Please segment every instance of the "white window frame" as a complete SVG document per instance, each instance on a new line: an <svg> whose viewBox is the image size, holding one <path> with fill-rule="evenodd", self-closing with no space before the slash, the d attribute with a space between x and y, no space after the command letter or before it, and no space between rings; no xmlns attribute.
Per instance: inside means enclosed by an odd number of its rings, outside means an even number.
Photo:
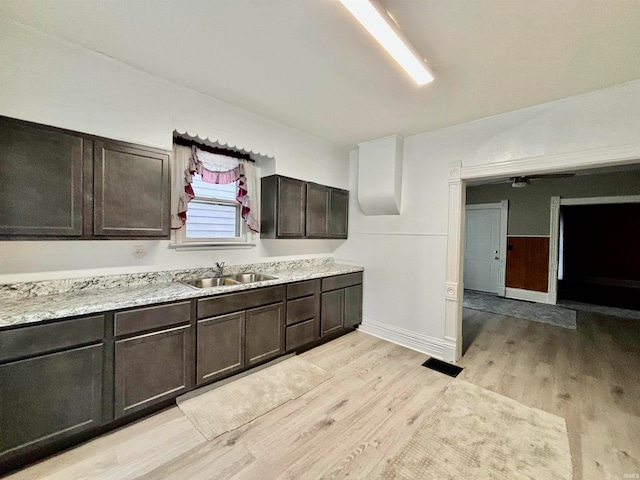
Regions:
<svg viewBox="0 0 640 480"><path fill-rule="evenodd" d="M217 246L232 245L243 246L241 245L253 246L253 244L249 244L247 238L247 227L241 215L241 204L235 200L231 200L217 197L201 196L196 196L188 203L198 202L203 203L229 205L236 207L237 212L236 219L236 231L239 236L227 238L216 237L210 238L187 238L187 226L186 222L183 227L176 231L176 246L204 246L208 245ZM189 220L189 215L187 210L187 223Z"/></svg>

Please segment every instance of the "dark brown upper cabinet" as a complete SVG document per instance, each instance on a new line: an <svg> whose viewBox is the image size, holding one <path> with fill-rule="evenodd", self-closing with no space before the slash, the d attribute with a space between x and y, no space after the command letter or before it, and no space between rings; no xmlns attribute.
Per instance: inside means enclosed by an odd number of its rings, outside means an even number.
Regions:
<svg viewBox="0 0 640 480"><path fill-rule="evenodd" d="M155 149L147 149L113 141L94 141L94 226L93 231L95 235L136 236L158 236L163 237L169 234L169 183L169 154Z"/></svg>
<svg viewBox="0 0 640 480"><path fill-rule="evenodd" d="M329 212L330 188L325 186L313 183L307 183L306 192L306 217L305 221L307 238L327 238L329 235Z"/></svg>
<svg viewBox="0 0 640 480"><path fill-rule="evenodd" d="M348 230L348 191L277 175L262 177L261 200L262 217L261 224L261 238L325 238L346 239Z"/></svg>
<svg viewBox="0 0 640 480"><path fill-rule="evenodd" d="M261 238L304 238L305 234L306 183L300 180L273 175L262 179L261 190Z"/></svg>
<svg viewBox="0 0 640 480"><path fill-rule="evenodd" d="M81 135L3 117L0 117L0 235L80 237L82 233L82 219L83 165L86 155L91 155L91 141L87 142Z"/></svg>
<svg viewBox="0 0 640 480"><path fill-rule="evenodd" d="M0 116L0 239L73 239L112 238L168 238L170 193L169 172L170 153L164 150L131 144Z"/></svg>
<svg viewBox="0 0 640 480"><path fill-rule="evenodd" d="M328 238L346 239L348 235L348 217L349 195L349 191L334 188L330 188L329 197L328 233Z"/></svg>

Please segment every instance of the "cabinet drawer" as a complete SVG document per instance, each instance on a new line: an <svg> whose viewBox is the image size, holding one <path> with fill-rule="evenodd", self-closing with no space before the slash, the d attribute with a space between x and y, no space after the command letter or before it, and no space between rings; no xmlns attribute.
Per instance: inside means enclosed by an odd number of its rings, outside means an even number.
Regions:
<svg viewBox="0 0 640 480"><path fill-rule="evenodd" d="M283 301L285 297L285 286L276 286L246 291L244 292L221 295L205 299L198 300L197 307L197 315L198 319L222 315L228 313L239 311Z"/></svg>
<svg viewBox="0 0 640 480"><path fill-rule="evenodd" d="M319 312L319 296L315 295L311 295L311 296L287 301L286 325L291 325L304 320L308 320L316 317Z"/></svg>
<svg viewBox="0 0 640 480"><path fill-rule="evenodd" d="M286 328L286 350L290 351L300 346L313 342L317 337L316 333L317 331L317 325L316 320L312 319Z"/></svg>
<svg viewBox="0 0 640 480"><path fill-rule="evenodd" d="M9 330L0 331L0 362L33 356L67 348L102 341L104 334L104 315L93 316L25 327Z"/></svg>
<svg viewBox="0 0 640 480"><path fill-rule="evenodd" d="M320 278L315 280L311 280L299 282L287 285L287 299L293 299L311 295L319 291L320 287Z"/></svg>
<svg viewBox="0 0 640 480"><path fill-rule="evenodd" d="M324 278L322 280L322 290L323 292L351 286L362 283L362 272L353 273L347 274Z"/></svg>
<svg viewBox="0 0 640 480"><path fill-rule="evenodd" d="M127 335L153 329L166 327L190 321L190 301L167 305L154 306L121 312L116 313L114 317L114 336L120 336Z"/></svg>

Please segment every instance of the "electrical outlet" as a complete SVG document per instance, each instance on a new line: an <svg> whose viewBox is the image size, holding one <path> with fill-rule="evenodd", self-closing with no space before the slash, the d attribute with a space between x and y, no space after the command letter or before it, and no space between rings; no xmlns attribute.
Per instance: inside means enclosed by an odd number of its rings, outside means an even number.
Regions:
<svg viewBox="0 0 640 480"><path fill-rule="evenodd" d="M145 255L146 257L146 252L144 249L143 245L135 245L133 251L133 256L136 258L143 258Z"/></svg>

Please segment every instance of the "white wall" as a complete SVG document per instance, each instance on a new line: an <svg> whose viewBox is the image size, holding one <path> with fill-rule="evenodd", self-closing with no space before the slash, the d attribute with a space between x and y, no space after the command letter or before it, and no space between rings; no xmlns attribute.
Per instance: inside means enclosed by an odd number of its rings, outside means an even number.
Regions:
<svg viewBox="0 0 640 480"><path fill-rule="evenodd" d="M405 138L402 213L397 216L365 217L357 203L357 167L357 150L350 154L351 182L350 240L336 251L336 258L346 258L360 262L365 266L364 317L363 329L434 355L442 355L445 326L444 290L447 253L447 220L449 204L448 175L450 164L461 162L463 174L484 165L499 165L502 173L525 169L534 172L542 159L552 159L560 170L564 164L578 163L582 154L593 159L594 153L619 147L640 153L640 81L628 84L436 131ZM555 155L576 154L570 162Z"/></svg>
<svg viewBox="0 0 640 480"><path fill-rule="evenodd" d="M0 114L7 116L136 143L171 149L173 129L216 139L221 139L226 143L273 154L276 160L264 164L265 172L281 174L342 188L348 187L348 152L316 138L241 109L141 72L111 59L48 36L28 27L0 19ZM329 255L343 242L315 240L263 241L254 236L257 247L244 250L177 251L168 249L169 241L0 241L0 283L83 276L198 267L222 260L232 264L273 260L277 257L290 258ZM137 260L133 255L134 245L142 245L147 255Z"/></svg>
<svg viewBox="0 0 640 480"><path fill-rule="evenodd" d="M365 217L357 204L357 154L351 154L348 167L346 152L306 135L253 114L136 71L111 60L41 35L27 28L0 20L0 114L134 142L169 148L174 127L214 138L220 134L232 143L257 145L261 149L274 151L277 162L269 168L283 174L351 190L350 237L347 242L311 241L261 241L256 249L195 252L168 251L166 242L0 242L0 282L198 266L221 260L236 264L278 256L325 254L335 252L336 258L365 265L364 328L435 355L441 355L445 323L444 298L445 269L447 254L448 164L459 161L465 168L503 164L502 170L530 168L533 172L537 161L551 156L640 143L640 81L634 83L404 139L403 210L399 216ZM148 255L138 261L132 255L133 244L144 244Z"/></svg>

